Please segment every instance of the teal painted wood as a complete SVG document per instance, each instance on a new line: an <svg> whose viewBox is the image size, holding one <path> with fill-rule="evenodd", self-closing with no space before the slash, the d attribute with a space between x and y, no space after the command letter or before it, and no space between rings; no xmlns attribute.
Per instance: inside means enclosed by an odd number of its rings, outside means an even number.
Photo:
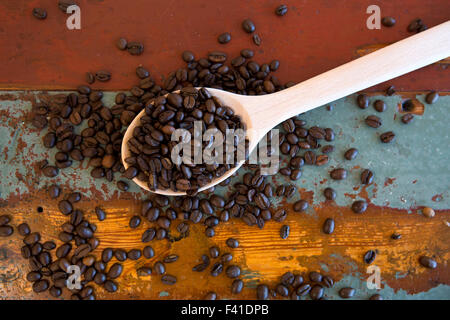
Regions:
<svg viewBox="0 0 450 320"><path fill-rule="evenodd" d="M376 112L372 106L364 110L359 109L355 103L356 96L352 95L334 102L331 112L325 106L299 116L309 124L332 128L337 136L332 144L336 147L328 165L324 167L305 166L302 178L296 182L300 187L314 192L314 205L319 204L323 199L321 191L326 185L336 189L338 196L336 203L341 206L348 206L354 200L343 194L356 195L361 191L353 189L359 184L360 168L370 168L375 174L375 184L367 188L371 201L376 205L410 210L411 214L417 214L414 208L422 206L430 206L436 209L445 210L450 209L450 124L450 96L443 96L433 105L425 104L425 111L423 115L415 117L412 123L406 125L401 122L398 105L403 99L399 96L383 97L385 96L371 97L372 102L378 99L384 100L389 108L383 113ZM47 150L41 144L41 139L45 130L40 133L31 128L31 124L23 121L27 112L31 110L31 103L23 98L24 92L3 92L0 104L0 202L8 202L9 197L24 195L30 192L29 186L34 186L38 189L50 183L59 182L85 193L88 197L92 195L90 188L92 185L106 199L112 197L114 192L119 192L114 183L95 180L89 176L89 170L80 170L72 168L64 169L56 179L41 178L36 180L32 165L36 161L47 158L52 159L56 150ZM431 290L413 295L407 295L405 291L400 290L395 293L386 284L381 292L387 299L450 299L450 286L440 284ZM358 275L349 275L336 284L336 288L351 286L359 289L358 298L370 296L376 290L368 290L365 284ZM336 182L329 179L329 168L339 166L349 169L350 176L344 181ZM382 127L375 129L366 126L363 119L369 114L375 114L384 120ZM395 131L396 140L390 144L382 144L378 136L385 131ZM350 147L358 148L359 153L356 159L352 161L345 160L343 154ZM138 198L147 196L137 186L131 183L130 190ZM115 93L107 92L104 96L105 105L113 105ZM280 174L272 178L279 183L289 183ZM223 193L228 189L218 186L217 193ZM418 95L417 99L424 103L424 95ZM307 213L314 214L314 210L310 208ZM239 170L240 177L246 169ZM293 202L298 200L298 195L291 200Z"/></svg>

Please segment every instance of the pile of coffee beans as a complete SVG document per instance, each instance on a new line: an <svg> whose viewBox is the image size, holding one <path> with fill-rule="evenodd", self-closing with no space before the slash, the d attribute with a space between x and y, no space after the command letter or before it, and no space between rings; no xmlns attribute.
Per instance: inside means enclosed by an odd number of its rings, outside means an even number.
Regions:
<svg viewBox="0 0 450 320"><path fill-rule="evenodd" d="M213 96L204 88L198 89L191 87L186 87L181 89L179 93L170 93L165 97L159 97L145 105L145 115L140 118L140 124L134 128L132 137L126 142L132 155L124 160L129 166L124 174L129 180L135 177L147 184L150 190L160 189L187 192L192 195L216 178L220 177L238 164L238 151L240 140L234 139L230 142L226 141L227 130L246 129L240 117L234 114L232 109L222 104L219 99ZM177 142L171 140L173 132L178 129L183 129L189 131L191 137L195 137L195 122L200 123L202 132L207 129L216 131L223 136L223 147L224 153L219 160L209 164L194 164L194 155L188 159L192 165L186 163L178 164L172 162L171 157ZM196 146L201 157L204 149L214 142L210 141L203 141L201 146ZM245 149L247 141L242 141L241 146ZM230 148L233 152L228 155L224 152ZM241 155L245 156L246 152L243 148Z"/></svg>

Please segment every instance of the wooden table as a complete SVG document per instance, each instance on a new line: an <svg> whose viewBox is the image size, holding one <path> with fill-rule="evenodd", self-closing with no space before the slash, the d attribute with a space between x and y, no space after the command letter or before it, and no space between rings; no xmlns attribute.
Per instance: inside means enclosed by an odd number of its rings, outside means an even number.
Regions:
<svg viewBox="0 0 450 320"><path fill-rule="evenodd" d="M302 178L297 183L299 192L289 201L277 199L273 205L290 211L285 223L292 227L288 240L279 238L280 223L270 222L261 230L236 220L218 225L214 239L204 237L204 226L192 224L189 238L174 242L152 241L157 256L151 260L126 261L118 293L111 295L98 288L96 298L145 299L200 299L209 291L216 291L219 298L255 298L255 286L259 283L275 284L280 275L287 271L302 273L316 270L332 276L337 281L335 288L326 290L327 297L336 299L339 288L350 285L358 290L355 298L365 299L377 291L387 299L450 299L449 245L450 197L448 110L450 106L448 59L368 90L375 97L390 84L396 85L397 95L383 98L389 109L381 115L384 125L398 133L396 142L388 146L380 144L376 133L363 125L360 120L374 111L356 109L353 96L335 102L332 112L323 107L301 116L310 124L333 128L337 134L333 158L327 167L306 167ZM139 63L149 68L156 79L181 66L180 53L187 48L202 56L210 50L222 50L233 56L246 46L256 50L256 61L265 63L277 57L282 63L277 75L284 83L290 80L299 82L379 47L407 36L406 27L413 18L421 17L429 27L448 20L450 11L448 1L435 1L432 7L417 1L380 2L382 14L397 17L397 25L391 29L369 30L365 27L366 9L371 1L360 1L356 4L345 1L285 1L289 8L288 14L281 18L273 15L277 2L230 1L214 3L197 0L186 2L149 1L137 0L133 2L119 0L114 3L79 1L82 13L82 30L69 31L65 27L66 16L50 1L21 1L0 2L0 45L8 50L0 50L0 118L0 200L1 214L11 214L14 226L25 220L47 240L56 239L58 227L67 219L57 211L56 201L48 199L44 189L55 181L45 177L36 169L35 162L54 155L40 145L42 135L31 126L27 113L43 90L71 90L84 81L84 72L108 69L114 73L109 83L94 84L94 88L109 91L104 100L108 105L116 91L129 88L137 82L133 70ZM93 181L84 162L64 171L55 180L64 187L64 191L75 190L84 193L80 206L98 227L97 234L101 241L96 253L107 247L130 249L144 246L140 241L144 225L133 231L128 226L129 218L139 210L141 200L150 197L133 186L128 193L119 192L113 183ZM5 299L31 299L48 297L32 293L30 284L24 280L29 266L20 256L21 240L16 231L12 237L0 239L0 298ZM222 252L232 252L236 263L241 266L246 287L239 297L230 294L231 280L222 275L216 278L190 271L212 244L219 246ZM137 277L135 267L153 263L170 253L180 254L180 260L168 266L168 272L178 277L177 286L163 286L158 276ZM379 249L375 264L381 270L382 290L367 289L368 273L361 257L368 249ZM400 124L398 106L404 98L413 98L424 107L413 123L407 126ZM144 42L145 50L142 56L134 57L115 49L114 42L120 36ZM257 48L240 28L240 21L249 17L255 22L263 44ZM351 170L347 181L337 183L329 180L328 169L340 164ZM375 184L361 189L357 181L362 167L375 171ZM369 209L362 215L354 215L348 207L356 197L370 200ZM418 257L423 254L436 257L438 269L428 271L418 264ZM300 198L307 199L311 205L306 213L293 213L291 204ZM320 232L323 221L329 217L336 218L336 230L332 236ZM440 91L441 99L434 105L424 104L424 93L431 89ZM338 191L337 202L325 202L321 190L330 185ZM343 160L342 153L351 146L360 150L360 156L350 163ZM30 15L34 6L46 7L49 17L41 22ZM230 30L233 38L228 45L216 43L217 34ZM96 220L93 208L98 205L105 209L109 217L102 223ZM419 208L430 205L438 212L433 219L422 217ZM237 250L225 247L225 240L231 236L238 238L241 244ZM278 174L272 178L274 183L288 183ZM399 232L403 238L394 242L389 235ZM227 188L219 188L216 192L226 194Z"/></svg>

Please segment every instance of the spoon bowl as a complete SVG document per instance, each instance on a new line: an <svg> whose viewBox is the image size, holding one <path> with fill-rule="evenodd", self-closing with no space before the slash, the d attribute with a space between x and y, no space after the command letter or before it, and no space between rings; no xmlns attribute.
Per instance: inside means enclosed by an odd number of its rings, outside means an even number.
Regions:
<svg viewBox="0 0 450 320"><path fill-rule="evenodd" d="M249 143L249 153L255 149L259 141L276 125L299 114L334 101L354 93L428 65L450 56L450 20L437 26L400 41L317 76L287 89L272 94L256 96L247 96L230 93L219 89L207 88L211 95L217 97L224 105L232 108L237 115L241 116L242 121L246 126ZM137 115L128 128L123 139L121 151L122 161L126 170L129 166L124 160L131 155L126 142L132 137L133 129L140 124L140 119L145 113L145 109ZM199 189L201 191L208 189L220 183L236 172L245 161L241 161L233 168L220 177L213 179L210 183ZM186 195L186 192L178 192L168 189L151 191L146 184L134 177L134 182L144 189L158 194L174 196Z"/></svg>

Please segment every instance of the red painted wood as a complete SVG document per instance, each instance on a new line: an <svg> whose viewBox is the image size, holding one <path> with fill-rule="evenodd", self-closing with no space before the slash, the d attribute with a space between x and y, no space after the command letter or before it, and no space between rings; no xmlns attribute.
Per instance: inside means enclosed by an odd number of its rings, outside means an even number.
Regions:
<svg viewBox="0 0 450 320"><path fill-rule="evenodd" d="M156 79L183 65L180 56L183 49L189 49L201 56L211 50L223 50L233 57L243 48L248 47L257 50L256 61L268 62L276 57L282 62L277 75L283 82L292 81L300 82L353 59L357 57L356 50L367 45L393 42L409 36L406 27L412 19L420 16L429 27L444 22L450 18L450 2L446 0L433 0L432 3L421 0L395 1L306 0L266 1L229 0L225 1L181 0L150 1L146 0L116 0L112 1L78 0L82 14L82 30L71 31L67 29L65 23L67 16L58 9L55 0L1 0L0 8L0 88L50 88L69 89L83 83L85 72L103 69L111 70L113 77L109 83L96 83L94 87L104 89L128 89L137 82L134 72L135 67L142 64L151 70L152 74ZM395 85L398 90L421 90L436 89L442 91L450 91L450 75L447 64L436 64L389 82ZM397 20L396 27L370 31L366 27L366 7L371 4L378 4L382 10L382 15L394 16ZM132 56L115 48L115 41L120 36L145 43L144 55ZM242 31L240 24L245 17L253 19L258 33L262 39L262 44L259 48L254 45L250 36ZM49 13L47 19L42 21L36 19L31 15L32 7L45 7ZM228 45L217 44L217 35L230 30L233 38ZM290 9L285 17L276 16L273 9L281 3L286 3ZM378 88L385 89L385 83Z"/></svg>

